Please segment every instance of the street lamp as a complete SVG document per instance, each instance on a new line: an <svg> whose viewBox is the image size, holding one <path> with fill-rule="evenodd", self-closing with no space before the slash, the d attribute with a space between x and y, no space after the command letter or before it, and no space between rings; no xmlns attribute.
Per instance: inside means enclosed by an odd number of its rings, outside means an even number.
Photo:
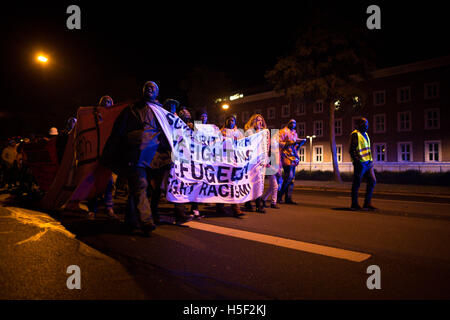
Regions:
<svg viewBox="0 0 450 320"><path fill-rule="evenodd" d="M48 58L45 55L39 54L36 59L37 59L37 61L43 64L46 64L48 62Z"/></svg>
<svg viewBox="0 0 450 320"><path fill-rule="evenodd" d="M228 110L229 108L229 104L226 104L226 103L222 105L222 109L224 110Z"/></svg>
<svg viewBox="0 0 450 320"><path fill-rule="evenodd" d="M305 137L308 139L309 139L310 145L310 172L312 172L312 139L317 137L314 135L310 136Z"/></svg>

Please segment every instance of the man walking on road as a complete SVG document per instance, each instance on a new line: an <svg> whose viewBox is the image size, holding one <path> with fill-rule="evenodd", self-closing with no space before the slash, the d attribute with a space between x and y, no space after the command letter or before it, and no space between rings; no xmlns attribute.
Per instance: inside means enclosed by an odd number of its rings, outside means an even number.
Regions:
<svg viewBox="0 0 450 320"><path fill-rule="evenodd" d="M364 176L367 178L367 188L363 208L367 210L373 210L377 209L371 205L371 200L376 181L373 165L373 160L371 150L371 146L369 137L367 133L370 124L366 118L361 118L357 120L357 129L352 132L351 137L350 149L349 151L352 159L354 170L354 174L352 188L352 199L351 210L358 210L362 209L358 203L358 192L362 180Z"/></svg>

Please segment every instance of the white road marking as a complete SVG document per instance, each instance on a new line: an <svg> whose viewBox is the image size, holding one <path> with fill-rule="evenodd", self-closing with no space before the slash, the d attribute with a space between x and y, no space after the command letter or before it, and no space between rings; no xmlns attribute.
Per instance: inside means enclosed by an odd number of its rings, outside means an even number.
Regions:
<svg viewBox="0 0 450 320"><path fill-rule="evenodd" d="M427 204L427 205L431 204L436 205L444 205L449 206L450 204L448 203L427 202L418 201L400 200L385 199L381 199L377 198L378 199L374 199L374 201L380 201L397 202L414 203ZM351 197L339 196L337 198L347 199L351 199Z"/></svg>
<svg viewBox="0 0 450 320"><path fill-rule="evenodd" d="M309 243L290 239L267 235L219 226L203 223L192 221L183 224L192 228L210 232L229 236L263 243L296 250L311 253L322 255L335 258L343 259L355 262L361 262L366 260L372 256L370 254L353 251L331 247Z"/></svg>

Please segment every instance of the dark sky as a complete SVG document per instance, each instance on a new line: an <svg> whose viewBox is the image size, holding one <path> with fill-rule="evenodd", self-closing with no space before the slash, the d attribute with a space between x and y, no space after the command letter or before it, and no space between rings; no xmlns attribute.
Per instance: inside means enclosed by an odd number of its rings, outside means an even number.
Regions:
<svg viewBox="0 0 450 320"><path fill-rule="evenodd" d="M289 52L294 46L296 35L303 30L313 16L325 17L327 13L365 28L368 15L365 9L372 3L381 7L382 28L370 34L370 43L376 53L379 68L450 54L447 38L448 31L445 6L442 1L413 2L399 1L382 2L362 1L267 1L237 1L212 1L194 4L188 2L172 1L157 2L153 1L87 2L18 2L1 9L2 55L2 104L0 108L0 135L27 134L27 130L38 130L54 125L62 128L66 119L75 113L78 106L95 104L101 95L110 93L117 102L139 96L141 85L147 80L154 80L160 85L160 101L172 96L187 104L185 94L179 84L194 67L199 66L226 73L237 91L265 84L264 73L274 65L277 58ZM75 3L81 7L81 30L66 29L67 7ZM49 54L50 63L44 68L36 64L35 55L39 50Z"/></svg>

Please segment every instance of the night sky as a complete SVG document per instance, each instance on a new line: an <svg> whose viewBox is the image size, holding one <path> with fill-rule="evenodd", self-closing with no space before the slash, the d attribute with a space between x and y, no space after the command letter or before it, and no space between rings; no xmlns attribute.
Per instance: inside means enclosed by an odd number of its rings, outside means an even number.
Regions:
<svg viewBox="0 0 450 320"><path fill-rule="evenodd" d="M55 4L34 1L2 6L1 14L2 48L2 103L0 109L0 136L26 135L32 132L43 133L52 125L62 129L67 118L75 115L78 107L96 104L102 95L109 94L117 102L138 98L143 83L148 80L155 80L160 86L160 101L174 97L184 104L189 104L180 83L195 66L226 73L236 91L266 86L264 75L275 63L277 58L288 53L294 46L296 37L310 22L313 16L324 17L328 14L366 28L366 8L373 3L381 7L382 30L371 31L369 42L375 51L377 68L386 67L450 54L447 34L449 30L445 7L442 1L413 2L399 1L384 2L360 1L297 1L255 2L210 1L206 3L135 1L111 2L63 2ZM75 3L81 7L81 30L66 29L67 7ZM37 64L35 58L38 50L49 54L50 63L44 67Z"/></svg>

